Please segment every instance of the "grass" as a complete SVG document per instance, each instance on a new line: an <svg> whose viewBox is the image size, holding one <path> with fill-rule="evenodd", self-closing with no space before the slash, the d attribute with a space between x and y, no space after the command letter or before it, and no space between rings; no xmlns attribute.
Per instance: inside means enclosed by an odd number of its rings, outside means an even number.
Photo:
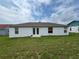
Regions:
<svg viewBox="0 0 79 59"><path fill-rule="evenodd" d="M0 36L0 59L79 59L79 34L73 33L68 36L47 36L49 37L45 36L47 37L34 38L30 37L22 38L16 38L12 39L7 37L9 36Z"/></svg>

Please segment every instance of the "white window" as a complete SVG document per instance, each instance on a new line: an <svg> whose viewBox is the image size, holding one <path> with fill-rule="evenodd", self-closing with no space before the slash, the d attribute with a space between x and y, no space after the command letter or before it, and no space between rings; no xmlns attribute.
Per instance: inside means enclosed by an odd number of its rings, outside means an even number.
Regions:
<svg viewBox="0 0 79 59"><path fill-rule="evenodd" d="M70 31L72 31L72 28L70 28Z"/></svg>
<svg viewBox="0 0 79 59"><path fill-rule="evenodd" d="M53 28L52 27L48 27L48 33L53 33Z"/></svg>
<svg viewBox="0 0 79 59"><path fill-rule="evenodd" d="M64 33L67 33L67 27L64 27Z"/></svg>
<svg viewBox="0 0 79 59"><path fill-rule="evenodd" d="M79 32L79 28L78 26L78 30Z"/></svg>
<svg viewBox="0 0 79 59"><path fill-rule="evenodd" d="M15 28L15 34L18 34L19 33L18 28Z"/></svg>

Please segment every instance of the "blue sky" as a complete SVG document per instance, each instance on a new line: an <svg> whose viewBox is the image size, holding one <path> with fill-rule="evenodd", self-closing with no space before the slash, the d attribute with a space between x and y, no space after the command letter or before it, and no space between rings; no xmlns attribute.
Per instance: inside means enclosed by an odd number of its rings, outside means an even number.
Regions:
<svg viewBox="0 0 79 59"><path fill-rule="evenodd" d="M50 22L61 23L65 24L63 23L67 23L73 20L79 20L79 0L0 0L0 23L9 23L9 24L13 23L17 23L30 22L40 22L38 21L43 22Z"/></svg>

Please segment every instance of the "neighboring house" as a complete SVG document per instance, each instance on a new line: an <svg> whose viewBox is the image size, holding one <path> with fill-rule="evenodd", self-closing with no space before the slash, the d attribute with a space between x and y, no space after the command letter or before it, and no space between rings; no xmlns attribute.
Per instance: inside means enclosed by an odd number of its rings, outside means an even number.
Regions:
<svg viewBox="0 0 79 59"><path fill-rule="evenodd" d="M41 36L54 35L69 35L68 26L66 25L58 24L52 23L38 22L32 22L28 23L24 23L20 24L11 25L9 29L9 37L21 37L34 36L38 36L36 35Z"/></svg>
<svg viewBox="0 0 79 59"><path fill-rule="evenodd" d="M0 35L9 35L9 25L5 24L0 24Z"/></svg>
<svg viewBox="0 0 79 59"><path fill-rule="evenodd" d="M69 28L69 32L79 33L79 21L73 21L68 24Z"/></svg>

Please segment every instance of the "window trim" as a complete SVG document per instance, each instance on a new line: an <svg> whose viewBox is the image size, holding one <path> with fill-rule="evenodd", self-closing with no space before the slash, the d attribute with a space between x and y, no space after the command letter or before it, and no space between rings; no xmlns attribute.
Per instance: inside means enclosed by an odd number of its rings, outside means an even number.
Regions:
<svg viewBox="0 0 79 59"><path fill-rule="evenodd" d="M16 27L15 30L15 34L19 34L19 28Z"/></svg>
<svg viewBox="0 0 79 59"><path fill-rule="evenodd" d="M33 35L35 35L35 28L33 28Z"/></svg>
<svg viewBox="0 0 79 59"><path fill-rule="evenodd" d="M0 28L0 30L6 30L4 28Z"/></svg>
<svg viewBox="0 0 79 59"><path fill-rule="evenodd" d="M78 30L79 32L79 28L78 26Z"/></svg>
<svg viewBox="0 0 79 59"><path fill-rule="evenodd" d="M39 34L39 28L37 28L37 34Z"/></svg>
<svg viewBox="0 0 79 59"><path fill-rule="evenodd" d="M67 27L64 27L64 33L67 33Z"/></svg>
<svg viewBox="0 0 79 59"><path fill-rule="evenodd" d="M53 33L53 27L48 27L48 33ZM50 31L50 29L51 29L51 30Z"/></svg>
<svg viewBox="0 0 79 59"><path fill-rule="evenodd" d="M70 31L72 31L72 28L70 26Z"/></svg>

